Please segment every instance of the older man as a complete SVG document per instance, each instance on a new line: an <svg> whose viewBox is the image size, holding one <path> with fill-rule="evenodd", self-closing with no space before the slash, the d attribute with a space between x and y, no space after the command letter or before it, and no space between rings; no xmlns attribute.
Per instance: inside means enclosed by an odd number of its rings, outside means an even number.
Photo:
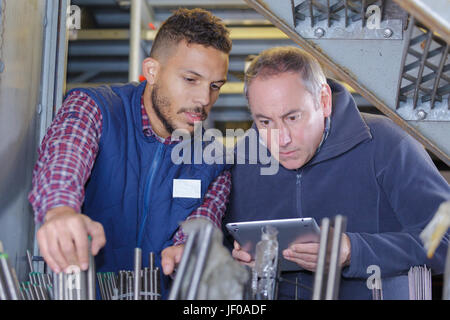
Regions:
<svg viewBox="0 0 450 320"><path fill-rule="evenodd" d="M343 268L339 297L343 299L371 299L371 292L365 283L372 272L369 266L380 267L384 299L408 299L408 280L407 273L411 266L427 264L436 273L443 273L448 240L446 236L432 259L426 257L419 235L443 201L450 199L450 187L440 174L422 146L386 117L360 113L348 91L337 82L326 79L318 63L312 56L295 47L283 47L265 50L252 62L246 74L246 94L256 130L268 129L269 134L260 136L281 165L276 175L261 175L262 164L237 164L232 170L232 190L229 207L224 222L246 221L302 217L314 217L319 223L322 218L340 214L347 217L347 232L343 234L340 261ZM302 300L311 298L312 283L319 247L317 243L305 243L282 248L283 258L297 263L302 271L281 274L287 281L280 282L279 299L292 299L295 295L295 277L300 285L299 295ZM233 257L244 263L251 263L251 257L234 242ZM277 130L279 139L271 139L271 130Z"/></svg>

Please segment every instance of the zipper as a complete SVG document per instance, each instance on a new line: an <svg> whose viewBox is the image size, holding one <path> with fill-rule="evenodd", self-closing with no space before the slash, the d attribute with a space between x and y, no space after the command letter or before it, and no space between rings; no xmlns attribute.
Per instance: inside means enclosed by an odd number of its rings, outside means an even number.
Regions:
<svg viewBox="0 0 450 320"><path fill-rule="evenodd" d="M154 158L151 167L147 176L147 181L144 190L144 214L139 231L137 242L137 248L141 248L142 239L144 230L147 220L149 212L149 207L150 193L152 186L155 174L160 165L164 144L158 142L158 147Z"/></svg>
<svg viewBox="0 0 450 320"><path fill-rule="evenodd" d="M302 171L301 169L297 169L296 178L296 203L297 215L298 213L299 217L302 217L301 204L301 200L300 202L301 196L301 185Z"/></svg>

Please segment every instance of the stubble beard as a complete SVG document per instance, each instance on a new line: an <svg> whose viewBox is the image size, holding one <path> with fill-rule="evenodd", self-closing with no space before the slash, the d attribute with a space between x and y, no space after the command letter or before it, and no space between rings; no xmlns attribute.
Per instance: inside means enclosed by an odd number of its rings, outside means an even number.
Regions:
<svg viewBox="0 0 450 320"><path fill-rule="evenodd" d="M160 95L158 94L159 86L155 84L153 88L151 93L151 97L152 107L158 119L160 120L167 132L171 135L175 129L173 124L171 120L163 114L162 110L169 110L170 108L170 102L168 98Z"/></svg>

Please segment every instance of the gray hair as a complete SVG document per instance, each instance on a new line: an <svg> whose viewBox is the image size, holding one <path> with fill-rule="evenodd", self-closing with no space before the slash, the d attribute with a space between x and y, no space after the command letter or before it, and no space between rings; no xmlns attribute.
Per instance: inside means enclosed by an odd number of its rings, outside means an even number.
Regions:
<svg viewBox="0 0 450 320"><path fill-rule="evenodd" d="M326 77L318 61L311 55L299 48L290 46L284 47L276 47L264 50L251 62L245 73L244 86L244 92L248 101L248 90L251 83L256 77L268 78L274 76L287 72L298 73L302 80L306 90L313 96L315 102L318 103L320 96L322 85L326 83Z"/></svg>

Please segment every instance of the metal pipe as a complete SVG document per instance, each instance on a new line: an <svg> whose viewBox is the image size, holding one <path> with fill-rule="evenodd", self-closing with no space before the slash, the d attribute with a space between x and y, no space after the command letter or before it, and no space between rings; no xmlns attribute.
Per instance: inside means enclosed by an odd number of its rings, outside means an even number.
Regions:
<svg viewBox="0 0 450 320"><path fill-rule="evenodd" d="M31 297L30 293L29 293L27 288L24 282L23 281L20 285L20 288L24 291L25 295L25 299L28 300L32 300Z"/></svg>
<svg viewBox="0 0 450 320"><path fill-rule="evenodd" d="M36 283L34 276L34 272L30 272L29 275L29 280L32 284Z"/></svg>
<svg viewBox="0 0 450 320"><path fill-rule="evenodd" d="M112 287L112 283L110 279L110 274L108 271L105 275L104 273L104 282L105 286L106 298L108 300L112 300L113 291Z"/></svg>
<svg viewBox="0 0 450 320"><path fill-rule="evenodd" d="M125 276L124 271L120 270L122 271L119 271L119 300L123 300L124 298L124 294L125 282L124 284Z"/></svg>
<svg viewBox="0 0 450 320"><path fill-rule="evenodd" d="M128 292L129 288L128 285L129 277L131 276L129 271L125 271L124 269L124 286L123 290L124 290L123 300L128 300Z"/></svg>
<svg viewBox="0 0 450 320"><path fill-rule="evenodd" d="M55 292L52 285L47 285L46 288L47 294L49 298L49 300L56 300L55 297Z"/></svg>
<svg viewBox="0 0 450 320"><path fill-rule="evenodd" d="M187 300L193 300L196 298L200 282L204 267L209 251L212 236L213 232L213 228L212 224L208 224L204 230L202 230L202 235L200 245L200 249L197 258L196 264L193 273L191 285L188 292L187 296Z"/></svg>
<svg viewBox="0 0 450 320"><path fill-rule="evenodd" d="M96 287L95 272L96 274L95 265L95 260L93 255L92 254L90 248L89 251L89 267L87 273L87 299L90 300L95 300L96 298Z"/></svg>
<svg viewBox="0 0 450 320"><path fill-rule="evenodd" d="M102 280L102 276L101 273L97 273L97 277L102 300L106 300L105 292Z"/></svg>
<svg viewBox="0 0 450 320"><path fill-rule="evenodd" d="M140 296L140 300L144 300L143 290L144 284L143 285L144 281L144 271L142 268L140 271L140 276L141 282L140 280L141 285Z"/></svg>
<svg viewBox="0 0 450 320"><path fill-rule="evenodd" d="M156 296L153 294L156 292L155 287L154 279L153 274L155 266L155 257L154 252L150 252L149 255L149 292L151 293L149 299L152 300L156 300Z"/></svg>
<svg viewBox="0 0 450 320"><path fill-rule="evenodd" d="M48 300L48 295L46 295L45 288L42 286L39 285L35 286L37 291L39 292L39 296L40 295L42 300Z"/></svg>
<svg viewBox="0 0 450 320"><path fill-rule="evenodd" d="M28 288L32 296L32 299L35 300L40 300L39 294L38 293L35 288L35 285L29 282L28 283Z"/></svg>
<svg viewBox="0 0 450 320"><path fill-rule="evenodd" d="M336 300L338 297L340 277L340 272L341 268L339 260L340 254L342 233L345 232L346 226L346 218L341 215L337 215L334 220L333 237L332 242L330 262L328 277L327 282L327 288L325 298L327 300Z"/></svg>
<svg viewBox="0 0 450 320"><path fill-rule="evenodd" d="M67 293L66 300L73 300L73 292L72 283L69 287L69 274L65 274L65 288Z"/></svg>
<svg viewBox="0 0 450 320"><path fill-rule="evenodd" d="M32 287L32 289L34 292L37 298L37 300L43 300L43 296L39 288L39 285L37 284L33 284L33 282L30 286Z"/></svg>
<svg viewBox="0 0 450 320"><path fill-rule="evenodd" d="M2 275L5 280L5 282L7 289L9 293L9 299L14 300L18 300L20 299L19 294L17 278L15 276L15 272L11 269L10 269L8 261L8 255L6 254L0 254L0 269L3 275Z"/></svg>
<svg viewBox="0 0 450 320"><path fill-rule="evenodd" d="M111 272L109 272L108 275L108 280L110 291L110 300L113 300L115 295L115 289L114 274Z"/></svg>
<svg viewBox="0 0 450 320"><path fill-rule="evenodd" d="M67 282L67 276L64 272L60 272L62 273L63 285L62 284L63 292L63 300L69 300L69 296Z"/></svg>
<svg viewBox="0 0 450 320"><path fill-rule="evenodd" d="M44 278L44 274L39 272L37 273L36 274L37 278L40 286L45 287L46 283Z"/></svg>
<svg viewBox="0 0 450 320"><path fill-rule="evenodd" d="M149 295L149 277L148 279L149 268L145 267L143 271L143 289L144 295L143 300L149 300L148 293Z"/></svg>
<svg viewBox="0 0 450 320"><path fill-rule="evenodd" d="M27 258L30 270L30 272L34 272L34 269L32 263L32 259L31 254L29 250L26 250Z"/></svg>
<svg viewBox="0 0 450 320"><path fill-rule="evenodd" d="M53 280L53 300L59 300L59 294L58 296L59 291L58 286L59 281L58 276L57 274L53 273L52 282Z"/></svg>
<svg viewBox="0 0 450 320"><path fill-rule="evenodd" d="M32 289L35 295L37 300L43 300L43 298L37 284L31 283L30 286Z"/></svg>
<svg viewBox="0 0 450 320"><path fill-rule="evenodd" d="M64 274L62 271L57 274L58 282L58 300L65 300L65 293L64 278Z"/></svg>
<svg viewBox="0 0 450 320"><path fill-rule="evenodd" d="M116 273L112 272L113 283L114 295L114 299L118 300L118 279Z"/></svg>
<svg viewBox="0 0 450 320"><path fill-rule="evenodd" d="M113 272L111 272L112 286L113 292L112 299L114 300L118 300L118 288L117 277L115 273Z"/></svg>
<svg viewBox="0 0 450 320"><path fill-rule="evenodd" d="M47 273L47 274L44 275L44 277L46 284L51 286L52 284L52 277L51 275Z"/></svg>
<svg viewBox="0 0 450 320"><path fill-rule="evenodd" d="M80 271L79 276L79 287L76 288L77 295L76 296L77 300L87 300L87 294L88 296L87 288L88 282L87 284L88 278L88 271Z"/></svg>
<svg viewBox="0 0 450 320"><path fill-rule="evenodd" d="M38 300L30 282L26 282L27 289L30 295L31 300Z"/></svg>
<svg viewBox="0 0 450 320"><path fill-rule="evenodd" d="M314 279L313 293L312 300L321 300L322 296L323 287L325 274L326 265L326 261L328 242L328 238L330 226L330 222L329 218L323 218L321 223L320 242L316 269Z"/></svg>
<svg viewBox="0 0 450 320"><path fill-rule="evenodd" d="M129 272L128 281L127 286L128 284L127 293L127 300L132 300L133 281L133 276L132 272Z"/></svg>
<svg viewBox="0 0 450 320"><path fill-rule="evenodd" d="M154 271L154 279L153 284L154 288L153 295L154 300L160 300L160 291L161 293L160 286L160 280L159 282L160 274L160 270L157 266Z"/></svg>
<svg viewBox="0 0 450 320"><path fill-rule="evenodd" d="M8 300L7 292L7 288L5 280L3 278L2 274L3 274L1 270L1 265L0 268L0 300Z"/></svg>
<svg viewBox="0 0 450 320"><path fill-rule="evenodd" d="M142 4L142 0L131 0L130 15L130 40L129 63L129 82L139 81L140 60L141 42L141 18Z"/></svg>
<svg viewBox="0 0 450 320"><path fill-rule="evenodd" d="M135 248L134 253L134 300L140 300L141 284L141 277L142 257L142 250L139 248Z"/></svg>
<svg viewBox="0 0 450 320"><path fill-rule="evenodd" d="M446 259L445 266L444 276L443 280L442 297L443 300L450 300L450 246L448 246Z"/></svg>
<svg viewBox="0 0 450 320"><path fill-rule="evenodd" d="M106 273L100 273L100 277L104 292L104 300L109 300L109 294L107 280Z"/></svg>
<svg viewBox="0 0 450 320"><path fill-rule="evenodd" d="M27 299L31 301L32 300L34 300L29 288L28 288L24 286L25 293L27 297Z"/></svg>
<svg viewBox="0 0 450 320"><path fill-rule="evenodd" d="M155 261L155 256L154 252L150 252L149 255L149 269L152 270L154 269L155 265L154 259Z"/></svg>
<svg viewBox="0 0 450 320"><path fill-rule="evenodd" d="M21 300L26 300L25 293L24 295L24 290L21 288L19 288L19 292L20 294Z"/></svg>
<svg viewBox="0 0 450 320"><path fill-rule="evenodd" d="M188 258L191 254L197 235L198 231L194 231L189 234L185 247L183 251L181 262L180 262L177 273L170 292L168 300L176 300L181 289L183 278L186 274L187 269L188 265Z"/></svg>

